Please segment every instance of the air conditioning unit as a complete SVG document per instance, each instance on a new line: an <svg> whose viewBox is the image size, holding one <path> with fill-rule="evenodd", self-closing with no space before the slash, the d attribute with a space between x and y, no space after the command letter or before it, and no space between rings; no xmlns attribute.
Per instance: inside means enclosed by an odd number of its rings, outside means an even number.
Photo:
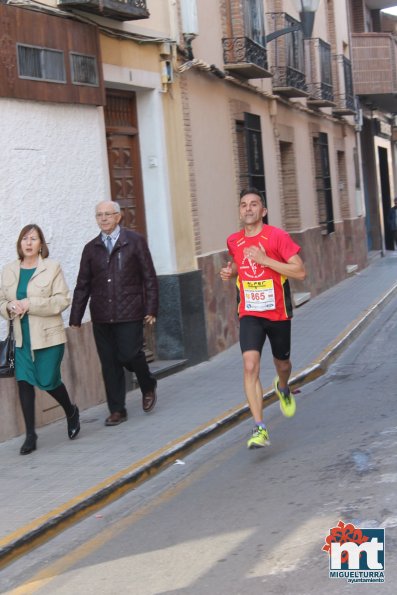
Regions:
<svg viewBox="0 0 397 595"><path fill-rule="evenodd" d="M355 128L356 132L361 132L363 125L363 110L360 108L359 107L356 111L355 118Z"/></svg>
<svg viewBox="0 0 397 595"><path fill-rule="evenodd" d="M198 29L197 4L196 0L181 0L181 7L182 29L182 34L190 36L197 36L199 32Z"/></svg>

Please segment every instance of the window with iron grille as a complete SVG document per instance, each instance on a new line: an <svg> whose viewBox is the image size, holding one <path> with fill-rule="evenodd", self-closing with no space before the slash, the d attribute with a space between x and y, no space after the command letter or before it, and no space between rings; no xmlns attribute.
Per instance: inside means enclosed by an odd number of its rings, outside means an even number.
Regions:
<svg viewBox="0 0 397 595"><path fill-rule="evenodd" d="M72 84L82 85L97 86L99 85L98 77L98 71L96 57L72 52L70 52Z"/></svg>
<svg viewBox="0 0 397 595"><path fill-rule="evenodd" d="M326 85L332 86L331 56L331 46L320 38L319 43L320 60L321 68L321 82Z"/></svg>
<svg viewBox="0 0 397 595"><path fill-rule="evenodd" d="M329 234L333 232L335 228L334 223L331 176L329 159L328 142L328 135L325 133L319 133L319 135L313 138L313 143L315 166L315 174L316 186L318 209L319 223L322 227L324 233Z"/></svg>
<svg viewBox="0 0 397 595"><path fill-rule="evenodd" d="M348 60L344 55L343 58L344 81L345 85L345 92L346 98L350 98L353 103L354 101L353 81L352 74L352 69L350 60Z"/></svg>
<svg viewBox="0 0 397 595"><path fill-rule="evenodd" d="M244 113L244 121L236 121L237 150L239 165L240 191L254 186L261 193L266 203L266 195L264 165L263 161L262 138L260 117L256 115L248 113Z"/></svg>
<svg viewBox="0 0 397 595"><path fill-rule="evenodd" d="M253 41L264 47L265 45L264 13L263 8L263 0L246 0L245 5L245 32L247 37Z"/></svg>
<svg viewBox="0 0 397 595"><path fill-rule="evenodd" d="M286 52L286 66L287 66L301 72L305 72L304 61L304 55L303 34L301 30L294 31L285 36ZM290 27L298 25L298 21L288 15L285 15L285 27Z"/></svg>
<svg viewBox="0 0 397 595"><path fill-rule="evenodd" d="M64 61L64 55L63 51L40 47L27 45L17 44L18 68L19 77L27 79L61 83L66 83L66 77Z"/></svg>

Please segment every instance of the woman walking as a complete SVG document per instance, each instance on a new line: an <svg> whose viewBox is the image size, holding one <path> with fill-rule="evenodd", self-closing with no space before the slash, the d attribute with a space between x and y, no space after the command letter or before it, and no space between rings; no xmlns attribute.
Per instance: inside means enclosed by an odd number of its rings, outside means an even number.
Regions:
<svg viewBox="0 0 397 595"><path fill-rule="evenodd" d="M66 342L66 334L61 314L70 304L69 292L59 263L48 258L49 252L42 230L35 224L29 224L22 229L17 240L18 259L4 266L1 277L0 302L0 313L7 320L13 319L16 345L15 372L21 406L26 428L26 438L20 450L21 456L36 451L37 437L35 430L35 386L49 393L62 407L66 415L68 435L70 439L75 439L80 430L79 410L77 406L71 403L67 390L61 379L60 369Z"/></svg>

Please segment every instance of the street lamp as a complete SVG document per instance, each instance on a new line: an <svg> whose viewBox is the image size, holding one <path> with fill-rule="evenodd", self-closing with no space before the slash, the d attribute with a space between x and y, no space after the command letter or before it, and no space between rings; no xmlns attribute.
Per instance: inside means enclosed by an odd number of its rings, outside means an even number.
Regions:
<svg viewBox="0 0 397 595"><path fill-rule="evenodd" d="M304 38L308 39L311 38L314 22L315 13L318 8L320 0L295 0L295 4L299 12L302 29Z"/></svg>
<svg viewBox="0 0 397 595"><path fill-rule="evenodd" d="M305 39L309 39L311 37L313 29L315 13L318 7L320 0L294 0L296 7L299 12L301 22L271 33L266 36L266 43L286 34L301 30Z"/></svg>

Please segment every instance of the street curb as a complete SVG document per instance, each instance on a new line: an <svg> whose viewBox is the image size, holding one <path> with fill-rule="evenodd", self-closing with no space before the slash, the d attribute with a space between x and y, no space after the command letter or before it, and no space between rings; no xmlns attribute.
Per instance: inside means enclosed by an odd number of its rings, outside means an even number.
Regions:
<svg viewBox="0 0 397 595"><path fill-rule="evenodd" d="M243 403L168 444L131 466L110 477L61 506L18 530L0 541L0 569L57 535L62 531L101 508L114 501L160 472L180 458L188 454L250 416L249 406ZM376 315L397 293L397 283L357 318L327 347L311 365L300 371L291 379L290 384L293 389L311 382L325 373L330 365L368 325ZM278 400L273 389L264 394L264 408Z"/></svg>

